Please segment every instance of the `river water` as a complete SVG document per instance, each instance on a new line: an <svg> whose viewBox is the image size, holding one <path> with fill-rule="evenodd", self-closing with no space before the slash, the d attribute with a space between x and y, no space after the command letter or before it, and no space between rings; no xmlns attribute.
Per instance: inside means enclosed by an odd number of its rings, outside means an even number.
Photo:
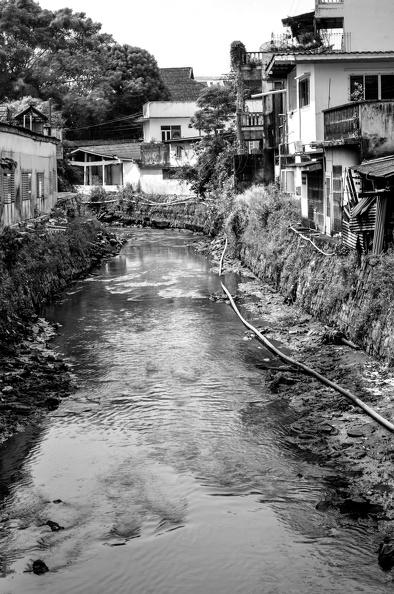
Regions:
<svg viewBox="0 0 394 594"><path fill-rule="evenodd" d="M18 472L4 498L1 514L9 518L0 543L5 575L0 580L0 592L11 594L255 594L378 593L392 590L392 582L377 566L376 544L372 530L338 515L319 512L315 506L327 490L327 476L334 471L299 458L286 442L286 427L296 419L294 411L264 387L264 375L256 365L273 357L254 341L245 340L245 330L228 305L209 300L209 294L220 290L219 278L210 271L210 262L191 247L196 238L187 233L136 229L119 256L104 264L94 275L75 284L64 296L64 300L48 308L46 317L63 325L53 347L73 364L79 383L77 391L46 419L43 426L10 439L0 453L3 472ZM33 560L42 559L51 570L41 577L26 571ZM225 284L235 292L239 277L225 274ZM49 519L65 527L55 533L44 525Z"/></svg>

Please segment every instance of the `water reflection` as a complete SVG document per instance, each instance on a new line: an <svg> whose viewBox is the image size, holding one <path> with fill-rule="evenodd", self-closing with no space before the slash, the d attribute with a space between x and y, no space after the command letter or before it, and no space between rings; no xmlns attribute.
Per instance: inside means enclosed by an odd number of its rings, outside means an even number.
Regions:
<svg viewBox="0 0 394 594"><path fill-rule="evenodd" d="M265 390L263 373L255 366L259 360L270 357L257 343L244 340L244 330L227 304L209 301L209 294L221 290L218 277L209 273L210 263L186 245L193 237L174 232L138 231L119 257L106 263L97 273L68 292L62 305L49 307L47 315L64 326L54 345L72 361L82 384L76 394L53 412L23 465L23 480L17 480L5 502L6 522L2 550L7 569L2 585L9 592L81 593L196 594L207 592L218 594L349 592L386 592L386 577L377 567L372 533L339 524L336 518L314 509L325 487L323 469L300 458L284 444L284 428L296 418L287 404ZM42 558L51 570L42 577L23 572L31 559ZM66 528L56 533L45 524L49 518ZM233 274L225 284L238 282Z"/></svg>

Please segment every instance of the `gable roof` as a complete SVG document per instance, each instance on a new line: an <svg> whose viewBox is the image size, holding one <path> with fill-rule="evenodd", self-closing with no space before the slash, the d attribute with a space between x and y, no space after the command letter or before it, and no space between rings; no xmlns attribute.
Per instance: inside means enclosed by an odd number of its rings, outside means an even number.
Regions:
<svg viewBox="0 0 394 594"><path fill-rule="evenodd" d="M74 153L81 151L98 156L112 158L115 156L121 160L137 160L141 159L140 142L127 142L125 143L113 143L94 145L80 146L71 152Z"/></svg>
<svg viewBox="0 0 394 594"><path fill-rule="evenodd" d="M190 67L181 67L177 68L160 68L160 74L163 81L167 87L170 93L170 100L175 101L196 101L200 94L206 87L206 83L197 82L194 78L193 69Z"/></svg>
<svg viewBox="0 0 394 594"><path fill-rule="evenodd" d="M42 112L32 105L29 105L29 106L14 116L14 119L19 119L23 117L25 115L32 113L45 121L49 120L48 119L48 117Z"/></svg>

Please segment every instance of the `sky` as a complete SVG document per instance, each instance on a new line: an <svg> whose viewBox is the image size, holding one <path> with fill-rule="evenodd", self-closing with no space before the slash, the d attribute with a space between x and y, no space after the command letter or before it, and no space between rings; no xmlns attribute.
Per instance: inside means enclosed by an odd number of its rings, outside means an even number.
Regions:
<svg viewBox="0 0 394 594"><path fill-rule="evenodd" d="M113 4L107 0L36 0L42 8L55 10L66 7L70 8L75 12L83 12L94 21L102 23L102 32L112 34L116 42L142 48L154 55L160 68L192 66L195 76L210 76L229 73L229 52L231 42L237 40L242 41L248 51L258 51L260 46L271 38L271 33L279 34L285 32L280 19L314 9L315 0L123 0L115 0Z"/></svg>

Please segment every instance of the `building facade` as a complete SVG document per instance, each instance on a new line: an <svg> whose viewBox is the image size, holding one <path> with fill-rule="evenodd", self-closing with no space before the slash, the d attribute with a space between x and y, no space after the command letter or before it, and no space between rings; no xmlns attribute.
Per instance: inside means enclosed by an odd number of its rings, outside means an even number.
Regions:
<svg viewBox="0 0 394 594"><path fill-rule="evenodd" d="M0 170L1 174L0 183L0 227L9 226L45 213L49 213L57 201L57 158L56 153L58 140L53 137L44 135L13 125L0 123Z"/></svg>

